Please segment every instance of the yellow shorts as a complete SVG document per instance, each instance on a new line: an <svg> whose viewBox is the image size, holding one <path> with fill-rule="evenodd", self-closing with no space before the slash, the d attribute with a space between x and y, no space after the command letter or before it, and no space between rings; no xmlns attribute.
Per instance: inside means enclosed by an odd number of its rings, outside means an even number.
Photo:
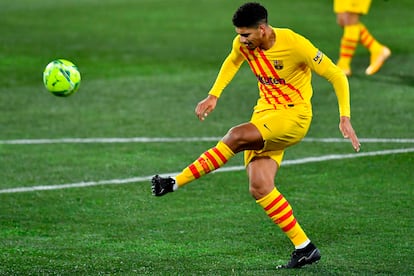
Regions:
<svg viewBox="0 0 414 276"><path fill-rule="evenodd" d="M349 12L361 14L367 14L369 10L371 2L371 0L334 0L334 12L336 13L340 13Z"/></svg>
<svg viewBox="0 0 414 276"><path fill-rule="evenodd" d="M257 127L265 142L263 149L259 150L246 150L244 153L245 166L247 166L253 158L267 156L275 160L278 164L280 166L286 148L297 143L302 140L308 131L311 122L312 116L311 106L303 104L299 105L285 109L270 110L254 113L250 121L252 123Z"/></svg>

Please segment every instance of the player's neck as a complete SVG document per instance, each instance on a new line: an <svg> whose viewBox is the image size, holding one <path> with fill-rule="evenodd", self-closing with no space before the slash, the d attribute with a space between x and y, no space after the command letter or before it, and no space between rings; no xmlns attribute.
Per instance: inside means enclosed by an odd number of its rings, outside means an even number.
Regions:
<svg viewBox="0 0 414 276"><path fill-rule="evenodd" d="M267 26L265 32L263 40L263 42L260 46L260 49L263 50L267 50L271 48L275 44L276 40L276 35L272 27L271 26Z"/></svg>

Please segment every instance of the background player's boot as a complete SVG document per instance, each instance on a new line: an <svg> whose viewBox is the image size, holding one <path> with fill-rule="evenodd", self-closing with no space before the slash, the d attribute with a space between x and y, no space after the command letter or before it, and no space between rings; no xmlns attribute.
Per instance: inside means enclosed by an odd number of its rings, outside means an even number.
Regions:
<svg viewBox="0 0 414 276"><path fill-rule="evenodd" d="M152 194L155 196L161 196L167 194L165 193L173 192L173 188L175 183L175 180L174 179L170 177L165 178L158 176L160 175L156 175L152 178L151 183L152 181Z"/></svg>
<svg viewBox="0 0 414 276"><path fill-rule="evenodd" d="M291 260L285 265L278 266L277 268L279 269L288 268L286 269L293 268L299 268L307 264L311 264L320 260L321 256L319 251L314 244L310 243L303 249L295 249L291 256Z"/></svg>
<svg viewBox="0 0 414 276"><path fill-rule="evenodd" d="M370 63L369 67L365 70L366 75L372 75L376 73L382 66L386 59L387 59L390 57L391 53L390 49L385 46L383 46L380 51L371 54Z"/></svg>

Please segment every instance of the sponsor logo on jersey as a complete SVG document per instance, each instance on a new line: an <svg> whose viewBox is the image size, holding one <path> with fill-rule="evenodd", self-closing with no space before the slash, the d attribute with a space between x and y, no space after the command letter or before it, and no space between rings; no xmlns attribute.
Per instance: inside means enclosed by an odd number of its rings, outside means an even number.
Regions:
<svg viewBox="0 0 414 276"><path fill-rule="evenodd" d="M257 78L260 83L267 85L279 84L284 85L286 84L285 80L281 78L277 79L272 77L263 76L259 75L256 75Z"/></svg>

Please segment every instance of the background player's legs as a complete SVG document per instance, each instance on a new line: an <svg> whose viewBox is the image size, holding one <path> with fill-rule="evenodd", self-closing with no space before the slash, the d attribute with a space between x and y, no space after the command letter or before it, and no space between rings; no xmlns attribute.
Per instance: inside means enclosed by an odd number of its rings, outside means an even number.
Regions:
<svg viewBox="0 0 414 276"><path fill-rule="evenodd" d="M360 35L359 14L353 13L345 12L343 13L337 13L337 21L339 25L343 27L343 33L340 44L339 54L339 58L337 64L343 71L348 77L352 74L351 67L351 62L359 41Z"/></svg>
<svg viewBox="0 0 414 276"><path fill-rule="evenodd" d="M337 64L348 77L352 74L351 66L351 62L356 49L359 42L370 51L370 63L364 73L368 75L373 75L380 69L386 59L387 59L391 56L391 52L389 48L383 45L371 34L366 26L360 22L360 14L356 12L341 12L337 14L337 22L344 30L341 41L339 52L339 58ZM369 2L365 9L363 13L367 13L369 6Z"/></svg>

